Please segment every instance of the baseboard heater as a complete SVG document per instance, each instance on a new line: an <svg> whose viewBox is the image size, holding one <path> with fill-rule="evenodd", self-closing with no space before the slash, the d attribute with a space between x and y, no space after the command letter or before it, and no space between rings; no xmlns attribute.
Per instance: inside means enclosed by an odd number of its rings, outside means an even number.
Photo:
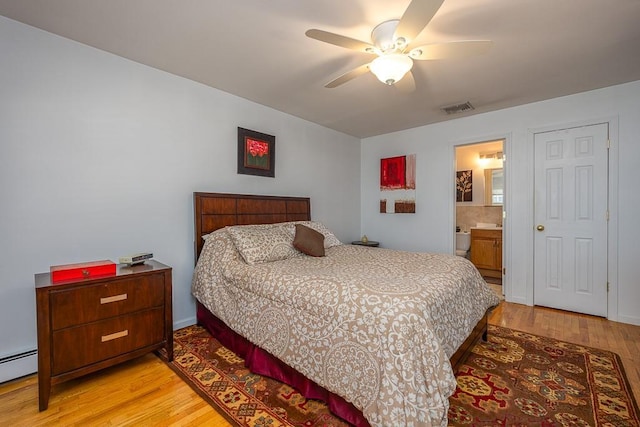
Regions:
<svg viewBox="0 0 640 427"><path fill-rule="evenodd" d="M7 356L0 358L0 383L4 382L37 372L37 349L34 349L23 352Z"/></svg>

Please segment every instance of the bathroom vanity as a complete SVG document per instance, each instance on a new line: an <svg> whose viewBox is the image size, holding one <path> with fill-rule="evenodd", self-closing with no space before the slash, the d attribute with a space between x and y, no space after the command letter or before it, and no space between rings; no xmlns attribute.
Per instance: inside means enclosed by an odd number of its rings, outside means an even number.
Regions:
<svg viewBox="0 0 640 427"><path fill-rule="evenodd" d="M471 228L471 261L478 269L483 276L497 278L502 278L502 228Z"/></svg>

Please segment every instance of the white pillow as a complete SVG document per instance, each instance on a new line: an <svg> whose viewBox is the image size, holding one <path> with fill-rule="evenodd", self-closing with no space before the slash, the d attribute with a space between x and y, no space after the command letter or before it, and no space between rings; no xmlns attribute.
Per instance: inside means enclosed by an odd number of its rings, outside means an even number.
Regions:
<svg viewBox="0 0 640 427"><path fill-rule="evenodd" d="M299 256L302 254L293 247L293 239L294 237L282 223L276 224L232 226L225 227L239 252L248 264L262 263L280 260Z"/></svg>

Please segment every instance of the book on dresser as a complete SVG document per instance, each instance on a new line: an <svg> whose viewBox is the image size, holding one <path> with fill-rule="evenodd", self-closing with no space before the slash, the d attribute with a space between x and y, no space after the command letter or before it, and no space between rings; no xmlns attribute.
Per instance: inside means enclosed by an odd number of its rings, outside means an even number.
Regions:
<svg viewBox="0 0 640 427"><path fill-rule="evenodd" d="M38 383L40 412L47 409L52 386L114 365L162 348L166 349L168 359L173 360L172 279L172 268L154 260L148 260L143 264L136 266L118 264L114 275L58 282L52 282L51 273L35 274L38 346Z"/></svg>

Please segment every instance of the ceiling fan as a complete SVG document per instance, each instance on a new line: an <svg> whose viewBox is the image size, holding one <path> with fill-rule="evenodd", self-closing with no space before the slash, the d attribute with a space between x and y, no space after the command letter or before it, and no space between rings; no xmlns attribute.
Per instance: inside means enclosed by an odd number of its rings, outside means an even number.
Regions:
<svg viewBox="0 0 640 427"><path fill-rule="evenodd" d="M490 49L492 42L487 40L458 41L443 43L414 46L414 40L428 24L441 6L444 0L412 0L400 20L394 19L383 22L374 28L371 35L372 44L348 37L317 29L309 29L305 34L311 38L338 46L378 56L374 60L345 73L325 85L328 88L334 88L370 71L382 82L388 85L393 85L403 80L399 88L409 92L415 89L415 84L411 70L414 60L430 60L451 58L484 53Z"/></svg>

